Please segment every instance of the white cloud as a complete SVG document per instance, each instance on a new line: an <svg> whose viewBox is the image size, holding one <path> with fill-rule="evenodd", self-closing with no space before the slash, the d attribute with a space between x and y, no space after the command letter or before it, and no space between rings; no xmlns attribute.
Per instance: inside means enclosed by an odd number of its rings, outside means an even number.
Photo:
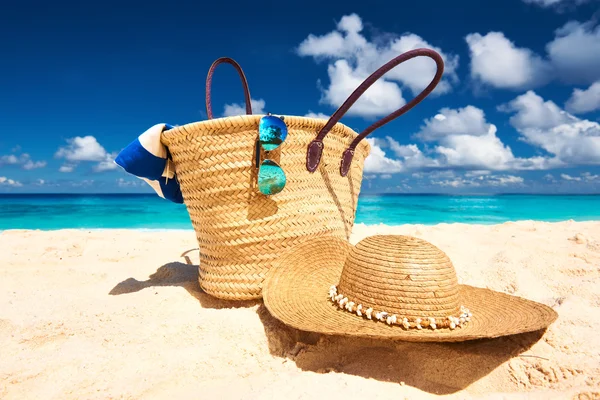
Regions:
<svg viewBox="0 0 600 400"><path fill-rule="evenodd" d="M501 170L510 169L515 162L515 158L510 148L504 144L496 135L496 127L492 125L487 134L483 136L471 135L451 135L439 142L442 144L436 147L436 152L440 154L445 160L445 164L456 167L485 168L495 170Z"/></svg>
<svg viewBox="0 0 600 400"><path fill-rule="evenodd" d="M585 23L581 23L576 21L571 21L555 31L556 36L555 39L546 45L546 50L553 65L558 75L562 81L570 83L588 84L600 79L600 25L595 26L595 21L590 21Z"/></svg>
<svg viewBox="0 0 600 400"><path fill-rule="evenodd" d="M94 185L95 181L95 180L91 179L93 180L89 180L75 181L71 182L71 186L76 187L89 187Z"/></svg>
<svg viewBox="0 0 600 400"><path fill-rule="evenodd" d="M529 91L524 94L519 96L507 104L498 107L499 111L510 112L514 111L518 113L510 118L510 122L516 129L520 130L530 128L549 129L562 124L566 124L577 121L578 119L564 111L552 101L545 101L533 91Z"/></svg>
<svg viewBox="0 0 600 400"><path fill-rule="evenodd" d="M461 177L457 177L450 179L438 181L434 180L431 180L431 184L446 187L452 187L456 188L465 187L488 187L511 186L524 186L524 180L522 177L511 175L481 175L475 178Z"/></svg>
<svg viewBox="0 0 600 400"><path fill-rule="evenodd" d="M403 106L406 102L402 95L402 91L396 83L388 81L382 78L377 81L371 86L364 93L348 111L345 115L351 115L369 117L374 117L386 115ZM356 88L367 78L368 74L364 72L353 69L346 60L339 60L328 67L328 73L330 80L330 87L324 90L322 101L331 106L337 107L343 103Z"/></svg>
<svg viewBox="0 0 600 400"><path fill-rule="evenodd" d="M582 120L562 110L552 101L546 101L533 91L529 91L500 108L504 111L517 113L510 118L510 122L522 136L523 140L530 144L538 147L553 155L556 164L575 165L600 164L600 124L587 120Z"/></svg>
<svg viewBox="0 0 600 400"><path fill-rule="evenodd" d="M474 177L491 174L491 171L485 170L474 170L465 173L465 177Z"/></svg>
<svg viewBox="0 0 600 400"><path fill-rule="evenodd" d="M55 154L55 158L64 158L67 162L59 168L59 172L72 172L76 167L79 162L94 162L98 163L93 168L94 172L99 172L118 168L113 161L117 154L115 153L108 153L105 149L97 140L94 136L87 136L83 137L76 137L67 139L67 146L60 147Z"/></svg>
<svg viewBox="0 0 600 400"><path fill-rule="evenodd" d="M489 32L484 35L477 33L468 34L465 38L470 50L471 60L471 77L477 82L497 88L517 90L535 88L554 79L567 83L589 84L600 79L600 26L593 21L583 23L576 21L571 21L555 31L555 38L545 45L546 55L540 55L527 48L520 47L509 39L501 32Z"/></svg>
<svg viewBox="0 0 600 400"><path fill-rule="evenodd" d="M593 181L600 180L600 175L596 174L596 176L589 172L585 172L581 174L581 176L582 178L587 181Z"/></svg>
<svg viewBox="0 0 600 400"><path fill-rule="evenodd" d="M426 172L424 171L412 173L412 177L419 180L426 179L433 180L448 179L457 177L456 173L452 170L432 170L434 171Z"/></svg>
<svg viewBox="0 0 600 400"><path fill-rule="evenodd" d="M105 159L101 161L93 167L93 171L96 172L101 172L116 169L118 166L114 161L116 157L119 154L115 153L111 153L113 154L106 154L106 155Z"/></svg>
<svg viewBox="0 0 600 400"><path fill-rule="evenodd" d="M557 182L553 175L551 174L547 174L542 178L545 180L552 183L556 183Z"/></svg>
<svg viewBox="0 0 600 400"><path fill-rule="evenodd" d="M483 111L473 106L457 109L442 108L436 116L425 120L419 132L413 136L425 143L426 152L422 151L417 144L402 145L390 137L368 139L373 147L371 160L367 159L368 173L394 173L406 170L435 169L444 168L470 170L468 177L478 177L491 174L491 171L528 170L542 170L564 165L564 162L556 157L542 156L534 156L526 158L516 157L509 146L505 145L497 135L497 127L487 122ZM391 157L385 153L384 148L392 151L396 158ZM510 106L503 106L508 110ZM529 118L520 118L526 121Z"/></svg>
<svg viewBox="0 0 600 400"><path fill-rule="evenodd" d="M305 117L312 118L323 119L327 120L331 117L323 113L315 113L311 111L309 111L305 116Z"/></svg>
<svg viewBox="0 0 600 400"><path fill-rule="evenodd" d="M517 47L513 42L506 38L502 32L490 32L483 36L477 32L467 35L465 39L470 49L471 61L471 77L478 81L485 83L497 88L514 89L537 86L546 82L550 78L551 66L538 55L528 49Z"/></svg>
<svg viewBox="0 0 600 400"><path fill-rule="evenodd" d="M433 141L440 140L452 135L461 135L484 136L489 133L491 125L486 122L483 110L470 105L463 108L457 109L442 108L439 113L430 119L425 121L425 125L416 136L425 141Z"/></svg>
<svg viewBox="0 0 600 400"><path fill-rule="evenodd" d="M223 116L226 117L233 116L246 115L246 110L245 105L241 104L234 103L232 104L225 104L224 109ZM251 99L252 113L255 114L264 114L265 112L264 108L266 103L263 99Z"/></svg>
<svg viewBox="0 0 600 400"><path fill-rule="evenodd" d="M440 53L445 63L444 78L436 88L434 92L438 94L449 92L452 84L458 80L456 73L458 65L458 56L445 53L440 49L430 44L416 34L407 33L400 36L392 34L374 38L370 41L362 34L363 26L361 18L357 14L345 15L338 23L335 31L319 36L311 34L297 48L299 56L311 56L317 61L326 60L328 64L329 86L323 90L322 102L336 108L342 104L351 93L364 79L378 68L393 58L407 51L421 47L431 48ZM401 86L410 89L414 95L427 86L435 74L435 63L428 58L420 57L406 62L390 71L367 90L348 113L368 117L383 116L405 104Z"/></svg>
<svg viewBox="0 0 600 400"><path fill-rule="evenodd" d="M59 172L66 173L74 172L72 171L75 169L75 165L71 164L64 164L59 168Z"/></svg>
<svg viewBox="0 0 600 400"><path fill-rule="evenodd" d="M512 175L508 175L500 176L492 175L492 176L484 178L488 181L490 185L495 186L520 185L523 184L525 180L521 177Z"/></svg>
<svg viewBox="0 0 600 400"><path fill-rule="evenodd" d="M12 154L8 155L5 155L0 157L0 165L11 165L18 164L19 162L19 158Z"/></svg>
<svg viewBox="0 0 600 400"><path fill-rule="evenodd" d="M365 159L364 168L364 173L374 173L391 174L400 172L404 170L404 167L401 161L388 158L380 145L377 144L375 139L371 138L366 138L371 147L369 156Z"/></svg>
<svg viewBox="0 0 600 400"><path fill-rule="evenodd" d="M27 160L22 166L23 169L28 170L42 168L46 166L48 164L44 161L37 161Z"/></svg>
<svg viewBox="0 0 600 400"><path fill-rule="evenodd" d="M16 181L3 176L0 176L0 186L4 186L19 187L24 186L18 181Z"/></svg>
<svg viewBox="0 0 600 400"><path fill-rule="evenodd" d="M584 90L578 89L574 89L573 93L565 105L566 110L572 113L576 113L576 114L592 112L600 109L600 80L591 85L588 89Z"/></svg>
<svg viewBox="0 0 600 400"><path fill-rule="evenodd" d="M42 168L47 165L46 161L33 161L28 153L23 153L18 156L14 154L5 155L0 157L0 166L5 165L19 165L22 169L29 170L33 169ZM20 150L20 146L16 146L13 150L18 151Z"/></svg>
<svg viewBox="0 0 600 400"><path fill-rule="evenodd" d="M439 162L426 156L415 144L401 145L391 137L386 137L390 148L395 154L397 156L401 158L405 167L413 169L418 169L428 167L435 167L439 166Z"/></svg>
<svg viewBox="0 0 600 400"><path fill-rule="evenodd" d="M404 145L389 137L368 139L373 151L365 163L366 173L389 174L407 171L441 169L468 170L463 177L439 176L438 181L450 185L469 185L480 184L500 186L506 183L523 183L508 175L494 175L491 171L541 170L574 165L600 164L600 124L575 117L561 109L553 102L544 100L530 91L499 107L501 111L511 113L510 122L520 134L519 139L535 147L541 155L526 157L516 157L509 146L503 143L497 135L497 127L487 121L483 111L473 106L456 109L443 108L433 117L425 120L419 131L413 137L425 143L424 150L414 143Z"/></svg>
<svg viewBox="0 0 600 400"><path fill-rule="evenodd" d="M542 157L520 158L514 156L510 147L504 144L496 134L497 130L496 126L487 122L483 111L473 106L469 106L459 109L453 109L445 108L440 110L439 114L427 120L415 137L427 142L437 142L433 151L439 155L438 165L449 167L494 170L517 170L542 169L550 167L551 161Z"/></svg>
<svg viewBox="0 0 600 400"><path fill-rule="evenodd" d="M561 5L578 5L583 4L589 1L590 0L522 0L526 3L533 4L546 8Z"/></svg>
<svg viewBox="0 0 600 400"><path fill-rule="evenodd" d="M584 172L579 175L581 176L576 177L566 174L562 174L560 175L563 180L580 182L585 181L589 182L596 181L600 181L600 175L595 175L589 172Z"/></svg>
<svg viewBox="0 0 600 400"><path fill-rule="evenodd" d="M439 181L431 180L431 184L441 186L457 188L463 187L502 186L523 186L525 180L519 176L511 175L481 175L475 178L459 177Z"/></svg>
<svg viewBox="0 0 600 400"><path fill-rule="evenodd" d="M58 158L63 158L71 162L88 161L103 161L106 155L106 151L98 142L94 136L86 136L84 137L75 137L67 140L68 145L64 147L59 148L55 155Z"/></svg>
<svg viewBox="0 0 600 400"><path fill-rule="evenodd" d="M579 177L574 177L567 174L562 174L560 175L563 180L572 181L581 181L581 178Z"/></svg>
<svg viewBox="0 0 600 400"><path fill-rule="evenodd" d="M124 187L122 188L129 187L136 187L140 186L141 180L139 182L134 180L127 180L123 178L119 178L116 182L119 187Z"/></svg>

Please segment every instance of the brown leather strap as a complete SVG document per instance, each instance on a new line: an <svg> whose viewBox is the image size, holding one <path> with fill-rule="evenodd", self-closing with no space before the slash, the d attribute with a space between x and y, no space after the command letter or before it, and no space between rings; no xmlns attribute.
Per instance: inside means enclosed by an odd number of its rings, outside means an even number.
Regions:
<svg viewBox="0 0 600 400"><path fill-rule="evenodd" d="M314 172L318 167L322 155L323 147L323 140L328 133L348 110L368 88L386 73L400 64L415 57L424 56L431 58L436 62L437 70L433 79L430 83L422 92L409 102L399 109L376 122L361 132L344 152L342 156L340 167L340 174L345 177L349 170L356 147L361 140L378 128L384 125L405 113L411 109L433 91L441 79L444 68L443 58L433 50L424 48L420 48L406 52L396 57L385 64L373 73L367 78L361 84L336 111L330 118L320 131L315 139L308 145L306 166L309 172Z"/></svg>
<svg viewBox="0 0 600 400"><path fill-rule="evenodd" d="M209 70L206 81L206 108L208 120L213 118L212 110L211 97L211 91L212 79L214 72L215 68L219 65L223 63L227 63L233 65L237 71L241 79L244 91L245 98L246 114L250 115L252 114L251 101L249 89L248 85L247 80L241 67L236 61L228 57L221 57L214 61Z"/></svg>

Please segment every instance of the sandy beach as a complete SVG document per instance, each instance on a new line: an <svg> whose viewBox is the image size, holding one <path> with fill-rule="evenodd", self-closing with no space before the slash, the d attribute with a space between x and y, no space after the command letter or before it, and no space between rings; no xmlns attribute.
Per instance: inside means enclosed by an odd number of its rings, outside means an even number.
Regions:
<svg viewBox="0 0 600 400"><path fill-rule="evenodd" d="M386 226L355 226L351 242L379 233L407 234L426 239L446 252L454 262L460 282L517 295L554 307L560 318L546 331L488 340L451 344L421 344L321 336L292 330L271 317L261 301L234 303L218 300L202 292L197 281L197 245L193 231L152 232L117 230L3 231L0 237L0 399L162 399L166 398L241 399L380 399L426 398L537 399L600 399L600 222L569 222L553 223L525 221L491 226L458 224Z"/></svg>

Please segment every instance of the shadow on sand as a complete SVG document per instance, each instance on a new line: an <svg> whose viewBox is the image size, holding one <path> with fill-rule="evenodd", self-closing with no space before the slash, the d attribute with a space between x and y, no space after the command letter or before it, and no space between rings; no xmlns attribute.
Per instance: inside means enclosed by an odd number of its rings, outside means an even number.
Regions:
<svg viewBox="0 0 600 400"><path fill-rule="evenodd" d="M166 286L182 287L187 290L189 294L196 298L200 303L203 308L223 309L228 308L245 308L252 307L260 303L260 300L238 301L234 301L222 300L209 295L203 291L200 287L198 279L198 265L193 263L187 255L190 252L197 249L185 251L182 255L186 262L171 262L160 267L146 281L140 281L133 278L129 278L117 284L109 293L109 295L119 295L136 292L148 288Z"/></svg>
<svg viewBox="0 0 600 400"><path fill-rule="evenodd" d="M433 394L451 394L466 388L473 383L486 376L503 363L527 350L543 336L545 330L492 339L478 340L456 343L418 343L324 335L299 331L285 325L271 316L265 306L261 304L257 312L264 325L271 355L292 359L300 369L321 373L344 373L377 380L405 384Z"/></svg>
<svg viewBox="0 0 600 400"><path fill-rule="evenodd" d="M417 343L323 335L296 330L285 325L270 315L261 300L247 301L228 301L215 298L203 292L198 284L198 266L186 259L186 263L174 262L163 265L145 281L129 278L118 284L110 291L109 295L119 295L136 292L150 287L169 286L183 287L198 300L203 308L223 309L230 308L247 308L260 304L256 312L263 323L271 355L292 360L300 369L320 373L344 373L378 380L405 384L433 394L451 394L463 389L487 375L503 363L527 350L542 337L545 331L540 331L486 340L478 340L459 343Z"/></svg>

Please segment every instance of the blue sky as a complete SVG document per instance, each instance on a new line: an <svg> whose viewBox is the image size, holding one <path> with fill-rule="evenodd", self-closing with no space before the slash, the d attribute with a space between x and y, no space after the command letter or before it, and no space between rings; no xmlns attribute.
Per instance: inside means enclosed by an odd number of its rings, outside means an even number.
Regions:
<svg viewBox="0 0 600 400"><path fill-rule="evenodd" d="M105 1L88 6L79 2L9 2L0 15L1 54L0 73L0 192L150 192L149 186L113 166L112 159L122 148L155 123L183 124L205 119L204 88L206 72L214 59L226 55L239 61L247 75L256 111L290 115L330 115L362 79L392 57L415 47L431 47L443 55L446 63L444 78L436 91L410 112L371 134L372 153L365 165L364 192L417 192L486 193L491 192L600 193L600 2L593 0L467 0L461 1L381 2L326 1L278 2L161 2ZM434 75L430 60L412 60L389 73L362 98L341 121L359 131L411 99ZM216 116L234 112L244 100L235 70L222 66L215 77L213 105Z"/></svg>

